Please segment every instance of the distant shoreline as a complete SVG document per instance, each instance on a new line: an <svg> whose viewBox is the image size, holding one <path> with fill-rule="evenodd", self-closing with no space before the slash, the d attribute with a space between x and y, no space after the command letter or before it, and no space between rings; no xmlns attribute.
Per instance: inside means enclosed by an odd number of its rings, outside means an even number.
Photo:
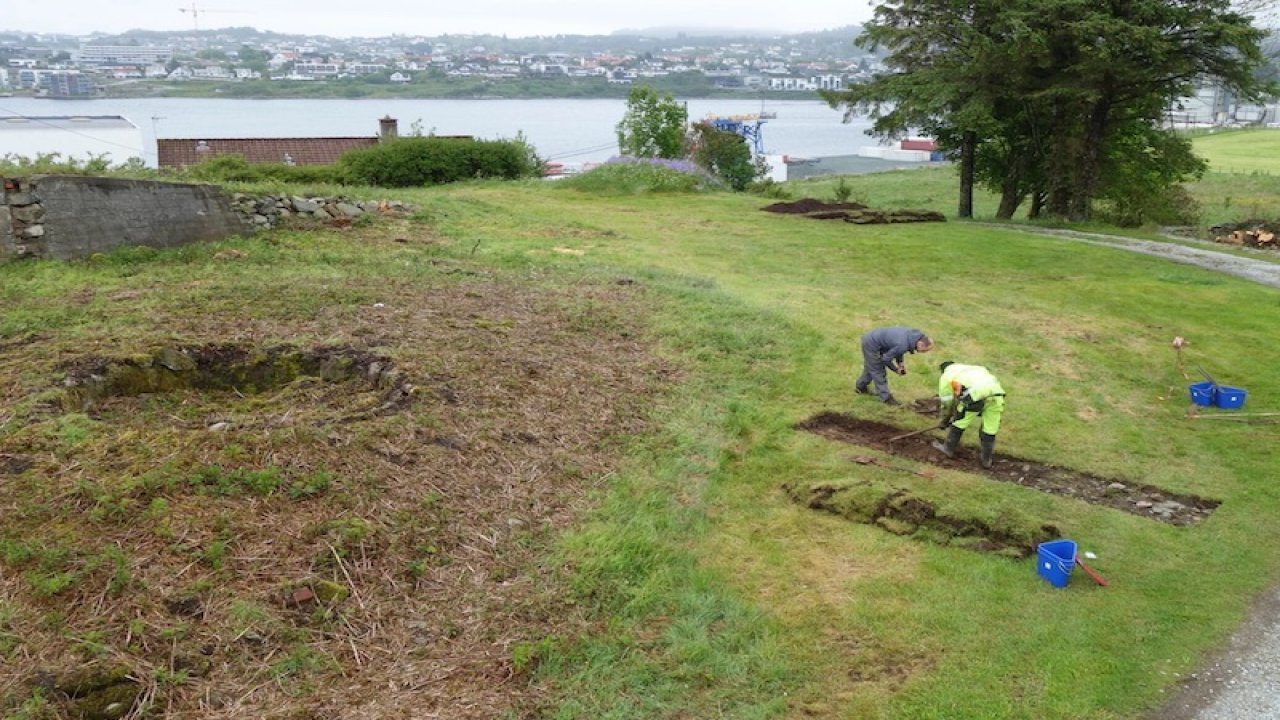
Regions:
<svg viewBox="0 0 1280 720"><path fill-rule="evenodd" d="M91 96L55 99L149 99L153 98L248 99L452 99L456 100L513 99L626 99L633 85L536 80L532 81L494 82L467 80L437 80L409 85L283 81L251 81L232 83L220 83L193 81L150 83L123 83L104 86L103 93ZM767 91L713 87L700 83L656 82L651 85L663 94L679 98L715 99L748 99L763 105L769 102L819 99L814 91ZM51 99L46 96L20 94L14 96Z"/></svg>

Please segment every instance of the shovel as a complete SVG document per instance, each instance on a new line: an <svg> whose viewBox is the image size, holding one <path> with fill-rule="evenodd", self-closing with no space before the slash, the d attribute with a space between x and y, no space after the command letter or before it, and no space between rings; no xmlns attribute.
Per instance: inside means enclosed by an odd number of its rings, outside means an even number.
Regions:
<svg viewBox="0 0 1280 720"><path fill-rule="evenodd" d="M891 444L899 440L923 434L932 430L939 429L948 425L957 417L957 407L954 403L949 409L946 416L946 421L943 423L932 425L923 429L894 436L888 439L887 443Z"/></svg>
<svg viewBox="0 0 1280 720"><path fill-rule="evenodd" d="M891 444L899 440L923 434L932 430L938 429L937 425L935 424L926 428L894 436L888 439L887 443Z"/></svg>
<svg viewBox="0 0 1280 720"><path fill-rule="evenodd" d="M1083 562L1083 560L1077 555L1075 559L1075 564L1083 570L1092 579L1100 586L1106 587L1109 583L1095 571Z"/></svg>

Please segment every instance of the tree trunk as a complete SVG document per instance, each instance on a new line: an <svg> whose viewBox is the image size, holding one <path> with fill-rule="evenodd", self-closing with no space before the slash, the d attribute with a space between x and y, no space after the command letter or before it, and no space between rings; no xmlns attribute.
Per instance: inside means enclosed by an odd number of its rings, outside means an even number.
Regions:
<svg viewBox="0 0 1280 720"><path fill-rule="evenodd" d="M962 135L961 144L960 189L958 218L973 218L973 195L975 164L975 155L977 140L976 132L966 130Z"/></svg>
<svg viewBox="0 0 1280 720"><path fill-rule="evenodd" d="M1001 191L1001 200L997 211L996 218L1005 220L1011 219L1026 195L1020 191L1021 179L1021 172L1017 169L1012 169L1003 180Z"/></svg>
<svg viewBox="0 0 1280 720"><path fill-rule="evenodd" d="M1028 213L1028 219L1034 220L1040 218L1045 206L1046 194L1042 189L1036 189L1031 196L1031 204Z"/></svg>
<svg viewBox="0 0 1280 720"><path fill-rule="evenodd" d="M1110 123L1110 114L1112 106L1111 92L1104 92L1095 102L1090 110L1087 122L1083 148L1079 160L1079 176L1069 210L1069 219L1076 222L1087 221L1090 216L1092 198L1097 189L1100 177L1106 139Z"/></svg>

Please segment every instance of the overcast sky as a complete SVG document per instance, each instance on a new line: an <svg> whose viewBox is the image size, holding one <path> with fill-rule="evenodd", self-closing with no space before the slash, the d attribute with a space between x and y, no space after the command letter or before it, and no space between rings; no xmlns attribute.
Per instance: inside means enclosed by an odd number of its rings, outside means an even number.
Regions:
<svg viewBox="0 0 1280 720"><path fill-rule="evenodd" d="M193 28L192 7L200 30L243 25L282 33L323 34L337 37L487 33L515 36L570 34L607 34L620 29L664 26L730 28L788 33L836 28L865 22L872 12L867 0L735 0L731 2L699 2L687 0L642 0L624 3L607 0L436 0L293 0L289 2L250 0L211 0L207 2L185 0L58 0L54 2L0 0L0 30L46 33L87 34L96 31L118 33L130 29L167 30Z"/></svg>

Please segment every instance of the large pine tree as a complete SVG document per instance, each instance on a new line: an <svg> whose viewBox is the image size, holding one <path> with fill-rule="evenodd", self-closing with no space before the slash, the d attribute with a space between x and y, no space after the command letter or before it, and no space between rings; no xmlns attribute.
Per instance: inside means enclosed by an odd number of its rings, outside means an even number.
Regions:
<svg viewBox="0 0 1280 720"><path fill-rule="evenodd" d="M960 160L960 216L971 216L974 179L1001 193L1000 215L1007 217L1029 196L1033 210L1072 220L1086 220L1099 193L1122 200L1126 189L1113 178L1136 175L1132 163L1145 163L1167 187L1198 168L1176 139L1158 130L1164 111L1200 82L1216 82L1247 98L1275 90L1254 73L1263 61L1260 44L1265 35L1248 16L1232 11L1230 0L890 0L883 2L857 42L863 47L886 50L889 71L847 90L822 94L833 107L870 112L879 135L893 138L912 129L934 135L944 150ZM1151 193L1149 182L1140 191Z"/></svg>

